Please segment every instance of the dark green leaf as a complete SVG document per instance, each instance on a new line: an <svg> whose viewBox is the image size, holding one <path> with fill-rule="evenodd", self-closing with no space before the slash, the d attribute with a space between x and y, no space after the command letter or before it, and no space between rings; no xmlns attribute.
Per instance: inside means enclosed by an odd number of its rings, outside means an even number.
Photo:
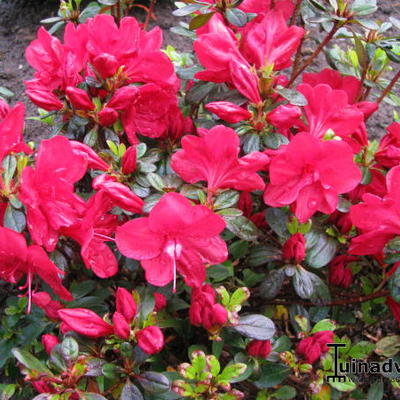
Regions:
<svg viewBox="0 0 400 400"><path fill-rule="evenodd" d="M400 302L400 268L397 268L389 280L388 285L391 295L395 301Z"/></svg>
<svg viewBox="0 0 400 400"><path fill-rule="evenodd" d="M119 0L98 0L99 3L103 5L110 6L112 6L118 3Z"/></svg>
<svg viewBox="0 0 400 400"><path fill-rule="evenodd" d="M255 267L259 266L264 265L270 262L281 259L281 250L278 248L271 245L256 245L250 249L250 254L247 261L250 267Z"/></svg>
<svg viewBox="0 0 400 400"><path fill-rule="evenodd" d="M290 104L298 106L306 106L307 104L307 100L303 94L293 89L290 89L283 88L279 89L276 89L276 92L282 96L284 98L289 101Z"/></svg>
<svg viewBox="0 0 400 400"><path fill-rule="evenodd" d="M256 386L261 389L265 389L273 387L278 384L279 384L290 375L291 369L283 364L265 363L261 368L261 376L255 383Z"/></svg>
<svg viewBox="0 0 400 400"><path fill-rule="evenodd" d="M279 269L277 270L272 270L269 274L266 280L261 284L260 289L260 295L265 298L272 299L277 296L282 286L285 276L284 269Z"/></svg>
<svg viewBox="0 0 400 400"><path fill-rule="evenodd" d="M370 400L380 400L383 398L384 392L384 384L382 380L375 381L377 382L372 383L368 391L368 395L367 399Z"/></svg>
<svg viewBox="0 0 400 400"><path fill-rule="evenodd" d="M39 360L27 351L22 349L14 348L13 347L12 352L12 353L17 360L22 364L29 369L42 373L47 375L52 376L52 374L50 370Z"/></svg>
<svg viewBox="0 0 400 400"><path fill-rule="evenodd" d="M4 226L17 232L21 232L25 229L26 223L26 219L24 213L15 209L10 205L8 205L4 217Z"/></svg>
<svg viewBox="0 0 400 400"><path fill-rule="evenodd" d="M77 341L72 337L67 337L62 341L61 346L61 351L64 356L66 360L74 360L78 357L79 351L79 347Z"/></svg>
<svg viewBox="0 0 400 400"><path fill-rule="evenodd" d="M234 190L227 190L220 194L216 199L214 203L214 209L216 210L228 208L233 206L238 203L239 197L239 192L238 192Z"/></svg>
<svg viewBox="0 0 400 400"><path fill-rule="evenodd" d="M123 389L120 398L120 400L144 400L143 396L139 389L128 380Z"/></svg>
<svg viewBox="0 0 400 400"><path fill-rule="evenodd" d="M80 393L80 399L83 400L107 400L105 397L97 393L94 393L87 392L83 393Z"/></svg>
<svg viewBox="0 0 400 400"><path fill-rule="evenodd" d="M262 340L267 340L271 339L274 335L276 330L273 321L263 315L257 314L253 314L240 317L238 325L234 326L234 329L241 334L245 336L253 339Z"/></svg>
<svg viewBox="0 0 400 400"><path fill-rule="evenodd" d="M151 393L161 393L167 391L170 387L170 383L168 378L162 374L157 372L148 371L143 373L137 378L144 390Z"/></svg>
<svg viewBox="0 0 400 400"><path fill-rule="evenodd" d="M238 8L228 8L225 12L225 16L229 22L230 23L235 26L239 27L243 27L248 21L247 14Z"/></svg>
<svg viewBox="0 0 400 400"><path fill-rule="evenodd" d="M316 230L312 230L305 235L306 243L306 262L312 267L316 268L320 268L328 264L332 260L335 255L337 247L337 243L336 240L328 236L324 232L320 232Z"/></svg>
<svg viewBox="0 0 400 400"><path fill-rule="evenodd" d="M194 30L199 28L203 26L208 23L208 22L215 13L213 12L209 12L211 13L207 13L198 15L191 20L189 24L189 28L190 30Z"/></svg>
<svg viewBox="0 0 400 400"><path fill-rule="evenodd" d="M354 0L351 10L354 14L361 16L366 15L373 13L377 10L377 1L375 0Z"/></svg>
<svg viewBox="0 0 400 400"><path fill-rule="evenodd" d="M284 385L275 392L274 391L273 396L275 399L284 400L289 400L295 398L296 394L296 390L292 387L287 385Z"/></svg>
<svg viewBox="0 0 400 400"><path fill-rule="evenodd" d="M278 208L268 208L265 214L266 219L271 229L279 236L283 238L289 238L289 233L287 229L287 221L288 219L286 213L282 209Z"/></svg>
<svg viewBox="0 0 400 400"><path fill-rule="evenodd" d="M183 7L174 10L172 14L175 16L180 17L192 14L193 13L200 10L205 7L204 4L190 4Z"/></svg>
<svg viewBox="0 0 400 400"><path fill-rule="evenodd" d="M239 216L235 217L224 216L225 221L228 229L229 230L241 239L249 241L256 241L259 233L258 228L257 228L254 223L247 218L243 216Z"/></svg>

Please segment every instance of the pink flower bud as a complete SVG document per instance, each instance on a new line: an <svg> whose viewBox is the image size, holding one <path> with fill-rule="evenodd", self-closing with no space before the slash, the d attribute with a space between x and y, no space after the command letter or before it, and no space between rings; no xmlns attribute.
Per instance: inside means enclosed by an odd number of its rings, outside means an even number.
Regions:
<svg viewBox="0 0 400 400"><path fill-rule="evenodd" d="M77 154L84 156L88 163L88 168L90 168L105 171L109 170L109 165L105 161L101 159L95 151L91 148L83 143L76 141L71 140L70 143L73 151Z"/></svg>
<svg viewBox="0 0 400 400"><path fill-rule="evenodd" d="M93 65L96 70L100 75L101 77L105 79L110 77L114 75L117 71L119 66L118 60L112 55L107 53L103 53L95 57L93 61Z"/></svg>
<svg viewBox="0 0 400 400"><path fill-rule="evenodd" d="M75 109L82 110L91 111L95 109L95 105L93 103L85 90L75 87L70 86L66 88L66 93L70 102Z"/></svg>
<svg viewBox="0 0 400 400"><path fill-rule="evenodd" d="M284 260L292 260L298 263L304 260L306 255L305 242L304 236L300 233L296 233L289 238L283 245L282 254Z"/></svg>
<svg viewBox="0 0 400 400"><path fill-rule="evenodd" d="M50 334L44 334L41 338L41 342L45 350L48 354L50 354L52 350L59 342L58 338L54 335Z"/></svg>
<svg viewBox="0 0 400 400"><path fill-rule="evenodd" d="M55 393L55 389L49 386L45 381L41 379L42 380L32 381L31 383L35 390L39 393Z"/></svg>
<svg viewBox="0 0 400 400"><path fill-rule="evenodd" d="M107 183L113 182L117 182L117 178L114 176L113 176L106 174L102 174L97 176L92 180L92 188L97 191L101 190Z"/></svg>
<svg viewBox="0 0 400 400"><path fill-rule="evenodd" d="M46 292L37 292L32 294L32 300L33 304L42 309L45 313L47 317L53 320L59 320L58 311L59 310L65 307L63 304L58 301L52 300L50 295Z"/></svg>
<svg viewBox="0 0 400 400"><path fill-rule="evenodd" d="M136 338L138 345L145 353L150 354L155 354L161 351L164 346L164 336L162 330L157 326L149 326L136 333Z"/></svg>
<svg viewBox="0 0 400 400"><path fill-rule="evenodd" d="M286 129L291 127L297 124L302 114L301 110L299 107L291 105L280 105L272 111L267 115L267 121L271 124L279 129Z"/></svg>
<svg viewBox="0 0 400 400"><path fill-rule="evenodd" d="M99 121L99 122L102 126L107 127L112 125L118 120L119 116L118 112L115 110L111 108L107 107L105 107L97 114Z"/></svg>
<svg viewBox="0 0 400 400"><path fill-rule="evenodd" d="M154 294L155 302L154 311L158 311L165 308L167 305L167 300L165 296L163 294L155 292Z"/></svg>
<svg viewBox="0 0 400 400"><path fill-rule="evenodd" d="M65 105L50 91L35 89L27 89L26 93L30 100L39 107L44 109L47 111L57 111L61 110Z"/></svg>
<svg viewBox="0 0 400 400"><path fill-rule="evenodd" d="M134 103L134 101L137 96L139 91L137 87L133 86L124 86L126 87L119 88L114 94L111 99L106 106L116 110L120 111L124 110Z"/></svg>
<svg viewBox="0 0 400 400"><path fill-rule="evenodd" d="M114 332L116 335L123 339L128 339L130 334L130 328L129 324L124 316L118 312L115 312L113 316L113 320Z"/></svg>
<svg viewBox="0 0 400 400"><path fill-rule="evenodd" d="M94 312L90 310L81 308L74 309L62 309L57 312L62 321L66 323L72 330L78 333L88 337L95 338L104 337L112 334L114 330L112 326L106 322Z"/></svg>
<svg viewBox="0 0 400 400"><path fill-rule="evenodd" d="M249 355L253 357L263 358L267 358L268 356L271 352L272 348L271 342L268 340L253 340L247 345L246 350Z"/></svg>
<svg viewBox="0 0 400 400"><path fill-rule="evenodd" d="M229 123L237 123L241 121L247 120L251 118L251 113L247 110L241 107L229 102L225 101L217 101L206 104L205 108L216 115L221 119Z"/></svg>
<svg viewBox="0 0 400 400"><path fill-rule="evenodd" d="M136 315L137 311L137 306L134 299L132 295L129 291L124 288L118 287L116 294L116 308L117 312L123 315L128 322L128 323L132 322Z"/></svg>
<svg viewBox="0 0 400 400"><path fill-rule="evenodd" d="M122 170L123 174L128 175L135 171L136 167L136 161L137 153L136 148L135 146L131 146L129 147L128 147L121 160L122 166Z"/></svg>
<svg viewBox="0 0 400 400"><path fill-rule="evenodd" d="M296 352L305 359L307 363L312 364L319 359L321 355L330 349L325 345L332 342L334 333L331 331L320 331L311 336L301 340L297 346Z"/></svg>

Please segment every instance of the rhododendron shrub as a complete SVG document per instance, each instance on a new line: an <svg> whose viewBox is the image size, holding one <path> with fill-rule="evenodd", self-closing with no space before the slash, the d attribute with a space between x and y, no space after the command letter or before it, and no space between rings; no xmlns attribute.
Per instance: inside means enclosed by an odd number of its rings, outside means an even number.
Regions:
<svg viewBox="0 0 400 400"><path fill-rule="evenodd" d="M39 119L51 127L51 135L37 143L24 141L25 105L0 102L0 275L5 304L0 331L0 369L14 382L0 386L1 398L48 400L152 400L188 398L213 400L306 398L311 399L382 398L384 392L394 396L398 384L384 376L381 383L345 378L337 382L327 379L336 370L330 343L343 343L339 361L360 360L382 362L398 353L400 313L400 126L397 113L379 140L371 140L371 114L379 115L383 100L397 104L399 41L385 37L385 29L400 27L395 18L390 24L364 19L377 8L373 0L178 1L174 15L189 18L173 31L193 39L193 56L164 48L161 28L148 29L154 0L144 23L129 14L133 2L101 0L81 10L79 1L61 2L59 16L46 21L63 25L63 33L55 35L42 26L26 51L26 59L35 72L25 83L27 97L39 108ZM318 22L324 37L311 53L314 23ZM315 60L324 52L331 68L316 69Z"/></svg>

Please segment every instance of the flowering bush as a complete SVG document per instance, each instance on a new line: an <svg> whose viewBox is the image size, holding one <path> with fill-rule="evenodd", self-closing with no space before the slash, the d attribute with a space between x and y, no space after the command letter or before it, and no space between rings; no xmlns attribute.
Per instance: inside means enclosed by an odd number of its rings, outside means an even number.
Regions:
<svg viewBox="0 0 400 400"><path fill-rule="evenodd" d="M339 358L382 361L397 354L400 339L394 324L372 329L392 316L400 323L400 193L400 122L392 122L380 141L367 139L368 119L385 102L400 105L395 90L400 73L395 63L400 61L400 41L385 36L385 30L399 28L399 20L375 22L366 18L378 8L374 0L231 0L178 1L176 16L191 16L174 31L193 38L194 56L162 48L162 29L147 30L155 2L151 2L144 25L129 15L132 1L100 0L81 10L80 0L61 1L60 15L44 22L55 23L50 32L41 27L25 53L35 73L25 84L27 97L39 108L39 118L53 129L51 137L39 143L23 142L25 107L21 102L12 107L0 99L0 277L10 292L0 328L0 366L13 383L1 385L2 399L73 400L207 399L211 400L308 398L314 400L351 398L383 398L383 393L398 389L397 381L326 380L334 371L334 359L328 343L346 344ZM317 24L327 32L310 55L303 54ZM332 68L309 72L321 53L325 52ZM63 39L51 34L63 25Z"/></svg>

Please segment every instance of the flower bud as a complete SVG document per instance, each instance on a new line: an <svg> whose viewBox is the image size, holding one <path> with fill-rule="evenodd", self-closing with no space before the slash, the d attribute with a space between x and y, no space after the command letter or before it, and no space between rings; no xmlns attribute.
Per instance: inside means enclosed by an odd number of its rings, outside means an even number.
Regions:
<svg viewBox="0 0 400 400"><path fill-rule="evenodd" d="M118 112L115 110L111 108L107 107L105 107L97 114L100 125L107 127L112 125L118 120L119 116Z"/></svg>
<svg viewBox="0 0 400 400"><path fill-rule="evenodd" d="M280 129L287 129L297 124L302 114L301 110L298 106L288 105L280 105L272 111L267 115L267 121L272 125Z"/></svg>
<svg viewBox="0 0 400 400"><path fill-rule="evenodd" d="M128 175L135 171L136 167L136 161L137 155L136 146L132 146L128 147L121 160L122 166L122 170L123 174Z"/></svg>
<svg viewBox="0 0 400 400"><path fill-rule="evenodd" d="M135 317L137 312L137 306L134 299L132 295L129 291L124 288L118 287L116 294L116 306L117 312L123 315L128 323L131 323Z"/></svg>
<svg viewBox="0 0 400 400"><path fill-rule="evenodd" d="M282 254L284 260L292 260L298 263L304 260L306 255L305 242L304 236L300 233L296 233L289 238L283 245Z"/></svg>
<svg viewBox="0 0 400 400"><path fill-rule="evenodd" d="M123 315L118 312L115 312L113 316L113 320L114 332L117 336L123 339L128 339L130 335L130 327L126 319Z"/></svg>
<svg viewBox="0 0 400 400"><path fill-rule="evenodd" d="M321 355L330 349L325 345L332 342L334 334L332 331L320 331L311 336L301 340L297 346L296 352L305 359L307 363L312 364L319 359Z"/></svg>
<svg viewBox="0 0 400 400"><path fill-rule="evenodd" d="M64 305L58 301L52 300L50 295L46 292L37 292L32 294L32 300L33 304L42 309L45 313L47 317L53 320L59 320L58 311L64 307Z"/></svg>
<svg viewBox="0 0 400 400"><path fill-rule="evenodd" d="M247 110L241 107L229 102L225 101L217 101L209 103L205 106L206 109L216 115L221 119L229 123L237 123L241 121L247 120L251 118L251 113Z"/></svg>
<svg viewBox="0 0 400 400"><path fill-rule="evenodd" d="M41 337L41 342L45 350L50 355L52 350L59 342L58 338L54 335L50 334L46 334Z"/></svg>
<svg viewBox="0 0 400 400"><path fill-rule="evenodd" d="M113 55L106 53L102 53L94 58L92 63L97 72L99 73L102 78L106 79L112 76L117 72L119 65L118 61Z"/></svg>
<svg viewBox="0 0 400 400"><path fill-rule="evenodd" d="M97 338L106 336L111 335L114 331L113 327L101 318L94 312L90 310L81 308L74 309L62 309L57 312L62 321L66 323L72 330L80 334L93 338Z"/></svg>
<svg viewBox="0 0 400 400"><path fill-rule="evenodd" d="M111 99L107 104L107 106L116 110L121 111L126 109L134 103L135 99L138 95L139 91L137 87L133 86L125 86L118 89L114 94Z"/></svg>
<svg viewBox="0 0 400 400"><path fill-rule="evenodd" d="M92 111L95 109L95 105L93 103L85 90L75 87L70 86L66 88L66 93L70 102L75 109L81 110Z"/></svg>
<svg viewBox="0 0 400 400"><path fill-rule="evenodd" d="M56 95L50 91L43 90L37 89L27 89L26 93L30 100L39 107L44 109L47 111L57 111L61 110L65 105L60 101Z"/></svg>
<svg viewBox="0 0 400 400"><path fill-rule="evenodd" d="M263 358L267 358L268 356L271 352L272 348L271 342L268 340L253 340L247 345L246 350L249 355L253 357Z"/></svg>
<svg viewBox="0 0 400 400"><path fill-rule="evenodd" d="M91 148L83 143L77 141L71 140L70 142L73 152L77 154L82 155L88 162L88 168L97 169L97 170L106 171L109 169L109 165L105 161L101 159L95 151Z"/></svg>
<svg viewBox="0 0 400 400"><path fill-rule="evenodd" d="M158 311L165 308L167 305L167 300L165 296L163 294L155 292L154 295L155 302L154 311Z"/></svg>
<svg viewBox="0 0 400 400"><path fill-rule="evenodd" d="M157 326L149 326L136 333L136 339L140 348L147 354L155 354L161 351L164 346L164 336L162 330Z"/></svg>

